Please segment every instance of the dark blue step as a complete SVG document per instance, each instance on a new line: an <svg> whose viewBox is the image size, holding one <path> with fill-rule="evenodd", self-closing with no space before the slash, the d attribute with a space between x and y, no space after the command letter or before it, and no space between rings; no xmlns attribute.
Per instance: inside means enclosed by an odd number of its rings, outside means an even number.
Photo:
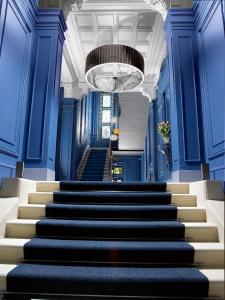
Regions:
<svg viewBox="0 0 225 300"><path fill-rule="evenodd" d="M185 226L181 223L177 221L136 221L100 220L81 220L43 219L36 223L36 235L39 237L53 237L78 238L86 238L91 239L96 238L121 239L154 240L179 240L184 239Z"/></svg>
<svg viewBox="0 0 225 300"><path fill-rule="evenodd" d="M58 294L95 295L104 296L107 300L107 295L130 296L184 296L195 296L207 297L209 284L207 278L195 268L173 268L121 267L89 266L69 266L34 264L20 264L7 275L7 291L12 292Z"/></svg>
<svg viewBox="0 0 225 300"><path fill-rule="evenodd" d="M93 178L93 179L89 177L85 177L80 179L83 181L95 181L96 179L97 178ZM102 181L104 179L102 178L98 178L99 181Z"/></svg>
<svg viewBox="0 0 225 300"><path fill-rule="evenodd" d="M185 242L164 242L134 241L115 241L93 240L71 240L49 239L43 239L35 238L25 244L24 251L24 256L25 260L73 261L108 262L108 263L125 262L152 263L175 263L192 264L194 260L194 250L192 246Z"/></svg>
<svg viewBox="0 0 225 300"><path fill-rule="evenodd" d="M130 203L130 204L134 203L138 205L145 204L153 204L157 205L166 204L171 204L171 193L147 192L115 192L111 193L107 192L101 192L101 191L93 193L92 191L75 192L65 191L61 191L59 192L54 192L53 195L54 202L61 203L104 203L108 204L112 203L116 203L120 204L125 203Z"/></svg>
<svg viewBox="0 0 225 300"><path fill-rule="evenodd" d="M96 183L91 182L67 181L61 181L60 184L60 190L72 190L70 191L83 190L85 191L90 190L96 190L117 191L143 191L162 192L166 192L167 183L154 183L132 182L94 182Z"/></svg>
<svg viewBox="0 0 225 300"><path fill-rule="evenodd" d="M84 174L84 176L83 174L81 178L88 178L89 176L90 180L92 178L94 178L99 179L97 178L101 179L103 175L104 174L96 174L98 175L92 174Z"/></svg>
<svg viewBox="0 0 225 300"><path fill-rule="evenodd" d="M63 218L74 218L97 219L135 219L158 220L173 220L177 219L177 207L172 205L157 205L159 206L147 205L140 206L134 205L80 205L58 204L47 204L45 210L46 214L45 215L46 217Z"/></svg>

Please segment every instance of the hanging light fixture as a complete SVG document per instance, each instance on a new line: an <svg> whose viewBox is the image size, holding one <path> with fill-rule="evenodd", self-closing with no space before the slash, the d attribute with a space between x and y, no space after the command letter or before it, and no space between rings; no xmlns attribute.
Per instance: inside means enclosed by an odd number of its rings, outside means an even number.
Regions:
<svg viewBox="0 0 225 300"><path fill-rule="evenodd" d="M126 92L135 88L136 88L142 84L144 80L144 59L141 53L140 53L135 49L124 45L116 44L106 45L97 48L90 52L87 57L86 62L85 77L88 84L93 88L100 91L107 92L117 93L122 92Z"/></svg>

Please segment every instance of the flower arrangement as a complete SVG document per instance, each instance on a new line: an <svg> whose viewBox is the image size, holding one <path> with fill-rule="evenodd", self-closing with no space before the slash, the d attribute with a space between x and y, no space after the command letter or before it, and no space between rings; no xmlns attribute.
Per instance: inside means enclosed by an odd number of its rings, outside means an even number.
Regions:
<svg viewBox="0 0 225 300"><path fill-rule="evenodd" d="M168 144L170 139L170 125L168 121L164 121L159 123L158 122L157 129L158 127L158 132L161 136L165 144Z"/></svg>

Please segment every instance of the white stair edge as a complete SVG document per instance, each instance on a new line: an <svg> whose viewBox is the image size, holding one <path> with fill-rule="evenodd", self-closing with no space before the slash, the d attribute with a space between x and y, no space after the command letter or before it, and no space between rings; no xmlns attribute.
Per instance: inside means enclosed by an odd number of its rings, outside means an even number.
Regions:
<svg viewBox="0 0 225 300"><path fill-rule="evenodd" d="M206 276L208 278L209 282L209 296L217 296L222 298L220 299L224 299L224 272L223 270L213 269L200 269L200 272ZM6 264L0 264L0 292L6 292L6 280L8 273L16 267L16 265Z"/></svg>
<svg viewBox="0 0 225 300"><path fill-rule="evenodd" d="M186 194L172 194L171 203L172 204L179 206L184 206L189 207L196 206L197 204L197 199L196 195ZM53 192L37 192L35 193L29 193L28 199L28 203L31 204L41 204L52 203L53 201Z"/></svg>
<svg viewBox="0 0 225 300"><path fill-rule="evenodd" d="M9 272L13 270L16 266L17 265L11 264L0 264L0 292L5 292L6 290L6 279Z"/></svg>
<svg viewBox="0 0 225 300"><path fill-rule="evenodd" d="M41 192L42 191L59 191L60 187L60 182L58 181L37 181L36 184L36 190ZM184 183L175 182L171 183L167 183L167 192L174 192L174 191L182 194L185 193L189 194L189 183Z"/></svg>
<svg viewBox="0 0 225 300"><path fill-rule="evenodd" d="M194 263L209 268L224 268L224 244L220 243L188 243L195 249L194 256ZM5 238L4 238L0 239L0 263L17 263L23 259L24 255L23 248L26 243L30 241L30 239Z"/></svg>
<svg viewBox="0 0 225 300"><path fill-rule="evenodd" d="M178 212L177 214L177 218L185 222L206 222L206 212L205 208L199 207L177 207ZM31 218L32 219L45 217L45 210L46 204L29 204L25 205L20 205L18 209L18 218L20 219L24 218L27 219Z"/></svg>
<svg viewBox="0 0 225 300"><path fill-rule="evenodd" d="M218 227L213 224L197 222L182 222L182 223L185 227L185 238L191 242L218 242ZM6 233L5 237L26 238L31 238L35 235L36 229L36 223L40 220L32 219L15 219L17 220L8 221L7 224L6 229Z"/></svg>
<svg viewBox="0 0 225 300"><path fill-rule="evenodd" d="M212 297L217 297L222 299L220 300L224 299L225 295L224 286L224 270L212 269L203 269L199 270L208 278L209 282L209 296Z"/></svg>

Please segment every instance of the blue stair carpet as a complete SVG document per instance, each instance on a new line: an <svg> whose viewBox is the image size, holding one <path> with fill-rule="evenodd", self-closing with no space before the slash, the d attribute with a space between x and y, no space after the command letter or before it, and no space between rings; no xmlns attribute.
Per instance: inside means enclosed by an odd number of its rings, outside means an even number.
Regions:
<svg viewBox="0 0 225 300"><path fill-rule="evenodd" d="M81 178L80 180L83 181L102 181L104 176L104 169L106 158L107 150L103 150L97 149L99 150L91 150L85 167Z"/></svg>
<svg viewBox="0 0 225 300"><path fill-rule="evenodd" d="M36 223L36 236L24 245L24 261L11 271L7 277L7 292L14 296L24 292L26 296L33 295L47 299L49 295L63 300L66 295L73 295L71 299L78 299L82 296L86 299L95 295L95 299L110 299L114 297L130 299L137 299L144 296L153 299L198 299L207 297L209 284L208 280L194 265L194 248L184 240L185 226L177 218L177 208L171 204L171 194L166 192L166 184L132 183L120 183L92 182L60 182L61 191L54 193L54 202L46 206L45 217Z"/></svg>
<svg viewBox="0 0 225 300"><path fill-rule="evenodd" d="M70 181L64 181L60 182L60 190L63 191L86 191L91 190L96 191L96 190L117 191L140 191L159 192L166 192L166 187L167 187L166 183L154 183L132 182L97 182L99 181L94 182L90 182Z"/></svg>
<svg viewBox="0 0 225 300"><path fill-rule="evenodd" d="M136 221L100 220L73 220L51 219L44 219L36 222L36 234L40 237L54 237L85 238L120 239L128 239L151 240L183 240L185 228L183 224L177 221Z"/></svg>
<svg viewBox="0 0 225 300"><path fill-rule="evenodd" d="M151 220L177 220L177 207L172 205L144 205L140 206L134 205L109 205L111 204L103 205L84 205L79 204L75 205L67 204L48 204L45 209L45 216L49 218L65 218L63 219L71 218L75 218L102 219L135 219L144 220L142 219Z"/></svg>
<svg viewBox="0 0 225 300"><path fill-rule="evenodd" d="M207 283L204 275L194 268L161 268L117 267L75 266L40 265L40 264L21 264L13 270L8 278L8 290L16 292L23 292L25 288L27 292L34 293L45 293L89 294L102 295L146 296L150 295L155 296L177 296L185 294L185 296L192 296L194 292L194 296L207 296ZM197 288L193 291L193 283Z"/></svg>
<svg viewBox="0 0 225 300"><path fill-rule="evenodd" d="M111 193L107 192L97 192L93 193L92 191L84 192L77 192L63 191L61 192L55 192L53 195L53 199L55 203L63 203L61 204L69 203L73 204L80 203L87 203L92 204L103 203L107 204L111 203L111 204L115 203L120 204L126 203L129 204L133 203L137 205L146 204L154 204L158 205L165 204L171 204L171 193L147 192L115 192Z"/></svg>
<svg viewBox="0 0 225 300"><path fill-rule="evenodd" d="M137 263L171 264L169 263L178 264L178 263L185 264L192 264L194 257L194 250L192 246L185 242L162 242L136 241L122 241L92 240L65 240L55 239L35 238L25 244L24 251L24 256L25 260L40 261L48 261L89 262L93 261L100 262L105 262L111 264L118 264L118 262L133 263Z"/></svg>

